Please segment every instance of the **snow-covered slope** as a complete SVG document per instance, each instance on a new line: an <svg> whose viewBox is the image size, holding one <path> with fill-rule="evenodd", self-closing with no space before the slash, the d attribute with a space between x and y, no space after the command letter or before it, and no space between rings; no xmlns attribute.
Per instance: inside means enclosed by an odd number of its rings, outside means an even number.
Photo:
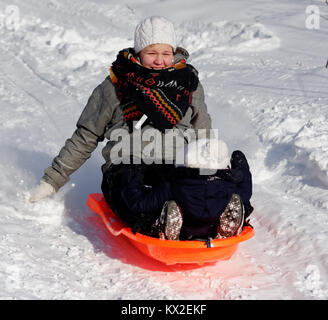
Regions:
<svg viewBox="0 0 328 320"><path fill-rule="evenodd" d="M322 1L298 0L257 1L253 0L191 0L187 2L151 0L136 1L74 0L17 1L0 0L0 112L1 116L0 165L0 299L328 299L328 217L327 213L328 203L328 71L326 67L325 45L328 22L321 17L319 29L306 29L306 6L316 5L323 17L328 14L328 6ZM198 269L184 270L179 267L166 267L143 256L126 241L109 235L98 217L87 209L85 203L89 193L100 192L101 144L91 158L54 197L32 205L27 201L30 191L38 182L47 166L73 131L79 115L93 89L107 76L109 68L119 49L133 45L133 28L144 16L165 15L175 23L180 43L191 53L191 63L197 68L206 91L206 99L213 122L222 138L228 142L231 151L238 148L244 151L249 158L254 180L253 205L256 209L250 218L257 235L241 245L231 260Z"/></svg>

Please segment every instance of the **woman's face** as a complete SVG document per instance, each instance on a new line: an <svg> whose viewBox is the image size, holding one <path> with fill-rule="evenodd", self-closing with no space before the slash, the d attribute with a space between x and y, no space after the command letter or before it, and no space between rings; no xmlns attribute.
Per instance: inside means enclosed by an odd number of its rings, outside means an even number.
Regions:
<svg viewBox="0 0 328 320"><path fill-rule="evenodd" d="M159 70L161 69L165 69L169 67L173 64L173 49L170 45L166 44L154 44L148 46L141 51L140 50L139 56L141 64L146 68L151 69Z"/></svg>

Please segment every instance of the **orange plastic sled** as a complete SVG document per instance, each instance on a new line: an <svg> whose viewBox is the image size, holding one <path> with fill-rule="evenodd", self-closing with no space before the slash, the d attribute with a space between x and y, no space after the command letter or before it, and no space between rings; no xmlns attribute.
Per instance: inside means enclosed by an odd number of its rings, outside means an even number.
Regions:
<svg viewBox="0 0 328 320"><path fill-rule="evenodd" d="M245 241L253 237L255 233L252 227L248 226L244 226L242 233L236 236L224 239L216 239L207 243L204 241L186 241L164 240L143 235L139 233L133 234L130 228L121 221L110 208L107 204L102 194L98 193L94 193L89 195L87 202L88 207L94 212L99 214L109 231L115 236L123 235L127 237L134 246L147 256L162 262L167 265L180 264L196 264L203 265L204 263L213 262L220 260L228 260L236 251L240 242Z"/></svg>

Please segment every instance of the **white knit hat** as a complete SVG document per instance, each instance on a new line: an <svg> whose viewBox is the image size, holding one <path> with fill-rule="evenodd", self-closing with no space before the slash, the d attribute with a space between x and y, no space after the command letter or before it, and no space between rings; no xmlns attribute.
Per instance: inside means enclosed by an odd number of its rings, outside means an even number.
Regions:
<svg viewBox="0 0 328 320"><path fill-rule="evenodd" d="M139 53L143 49L148 46L153 44L162 43L172 46L174 51L175 51L177 45L176 42L176 36L173 24L164 17L156 16L152 16L145 19L138 24L135 30L134 39L134 47L135 53Z"/></svg>
<svg viewBox="0 0 328 320"><path fill-rule="evenodd" d="M200 139L195 141L188 144L185 153L185 165L192 168L215 169L227 169L230 164L230 159L228 153L228 149L227 145L224 141L216 139Z"/></svg>

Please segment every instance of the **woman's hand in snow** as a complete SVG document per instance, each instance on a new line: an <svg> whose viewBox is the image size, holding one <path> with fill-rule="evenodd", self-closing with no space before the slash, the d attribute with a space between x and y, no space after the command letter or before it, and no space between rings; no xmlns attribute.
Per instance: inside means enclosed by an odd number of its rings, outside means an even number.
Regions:
<svg viewBox="0 0 328 320"><path fill-rule="evenodd" d="M55 194L55 190L53 186L46 182L42 180L41 180L40 184L35 188L32 190L31 195L29 199L30 202L36 202L53 194Z"/></svg>

